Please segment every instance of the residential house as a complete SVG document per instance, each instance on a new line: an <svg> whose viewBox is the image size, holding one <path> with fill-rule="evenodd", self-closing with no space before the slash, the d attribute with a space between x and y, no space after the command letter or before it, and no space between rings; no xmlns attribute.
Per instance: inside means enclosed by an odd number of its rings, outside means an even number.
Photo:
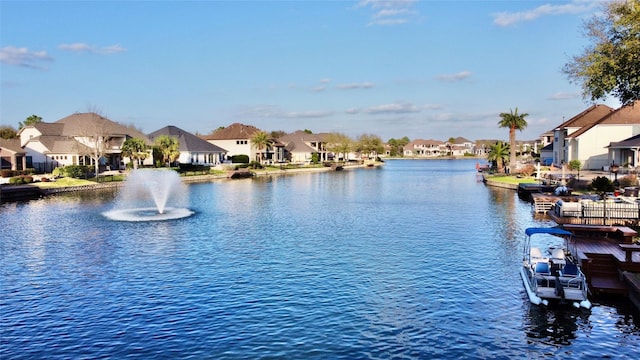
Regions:
<svg viewBox="0 0 640 360"><path fill-rule="evenodd" d="M96 113L76 113L52 123L42 122L27 126L19 130L20 145L26 153L26 159L27 167L33 168L39 172L49 172L58 167L69 165L95 165L95 153L102 153L99 162L100 171L111 169L121 169L124 165L121 149L123 142L130 138L142 138L148 145L152 144L146 136L137 130L112 121Z"/></svg>
<svg viewBox="0 0 640 360"><path fill-rule="evenodd" d="M607 168L611 163L608 147L610 143L624 140L640 133L640 100L632 104L615 110L605 105L594 105L560 125L554 129L553 152L553 162L557 165L567 164L573 160L579 160L583 165L584 169L594 170Z"/></svg>
<svg viewBox="0 0 640 360"><path fill-rule="evenodd" d="M227 158L237 155L247 155L250 160L258 160L262 162L273 163L284 162L284 145L275 139L270 139L270 145L265 149L258 149L252 143L252 137L261 130L254 126L234 123L226 127L218 129L209 135L202 136L201 138L227 151Z"/></svg>
<svg viewBox="0 0 640 360"><path fill-rule="evenodd" d="M177 160L178 163L185 164L199 165L216 166L224 161L227 151L197 136L175 126L167 126L148 134L148 138L154 142L156 138L162 135L166 135L177 139L179 143L179 148L180 154Z"/></svg>
<svg viewBox="0 0 640 360"><path fill-rule="evenodd" d="M640 164L640 134L638 134L618 142L612 142L607 146L609 153L608 159L612 161L609 163L623 166L623 171L631 169L637 169Z"/></svg>
<svg viewBox="0 0 640 360"><path fill-rule="evenodd" d="M295 132L283 136L278 139L284 146L286 158L293 163L309 163L312 161L314 153L318 154L318 161L322 162L331 160L333 154L326 150L326 138L328 134L314 134L299 130Z"/></svg>
<svg viewBox="0 0 640 360"><path fill-rule="evenodd" d="M436 157L445 155L448 153L448 149L446 143L442 141L436 140L431 140L417 139L410 142L404 146L403 150L404 156L429 157Z"/></svg>
<svg viewBox="0 0 640 360"><path fill-rule="evenodd" d="M28 168L26 159L27 160L25 151L21 148L19 139L4 139L0 138L0 169L17 170L24 170Z"/></svg>
<svg viewBox="0 0 640 360"><path fill-rule="evenodd" d="M454 141L450 145L450 155L458 157L463 156L467 154L473 154L475 146L473 142L463 137L458 137L452 140Z"/></svg>

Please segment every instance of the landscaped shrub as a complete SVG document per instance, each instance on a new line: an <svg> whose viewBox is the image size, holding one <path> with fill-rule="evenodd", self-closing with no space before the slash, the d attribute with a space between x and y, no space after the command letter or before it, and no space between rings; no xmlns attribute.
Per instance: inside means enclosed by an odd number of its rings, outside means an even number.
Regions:
<svg viewBox="0 0 640 360"><path fill-rule="evenodd" d="M17 176L9 179L9 184L16 185L24 184L28 184L33 182L33 177L29 176Z"/></svg>
<svg viewBox="0 0 640 360"><path fill-rule="evenodd" d="M619 185L621 188L628 187L634 187L638 186L638 179L636 175L627 175L620 178L618 179Z"/></svg>
<svg viewBox="0 0 640 360"><path fill-rule="evenodd" d="M58 167L54 169L53 168L52 175L55 177L60 177L64 176L64 173L63 168L59 167Z"/></svg>
<svg viewBox="0 0 640 360"><path fill-rule="evenodd" d="M231 157L231 162L234 163L249 163L249 156L247 155L241 154L243 155L235 155Z"/></svg>
<svg viewBox="0 0 640 360"><path fill-rule="evenodd" d="M2 169L4 170L0 170L0 177L7 178L12 177L16 175L16 171L15 171L8 169Z"/></svg>
<svg viewBox="0 0 640 360"><path fill-rule="evenodd" d="M600 176L593 179L591 185L592 189L598 192L610 192L614 190L614 188L613 184L610 179L604 176Z"/></svg>
<svg viewBox="0 0 640 360"><path fill-rule="evenodd" d="M535 171L535 167L533 165L529 164L528 164L519 170L520 174L521 174L528 177L532 175Z"/></svg>
<svg viewBox="0 0 640 360"><path fill-rule="evenodd" d="M89 171L89 167L81 165L67 165L69 166L55 168L51 173L55 176L60 176L76 178L81 178L85 177Z"/></svg>

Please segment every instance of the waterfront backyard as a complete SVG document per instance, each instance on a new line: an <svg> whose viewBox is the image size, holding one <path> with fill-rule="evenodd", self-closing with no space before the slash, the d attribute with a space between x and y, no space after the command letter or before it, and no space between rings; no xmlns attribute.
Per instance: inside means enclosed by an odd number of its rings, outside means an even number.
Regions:
<svg viewBox="0 0 640 360"><path fill-rule="evenodd" d="M528 302L518 273L525 227L555 225L552 221L532 215L530 204L520 200L514 190L488 187L475 181L475 160L389 161L383 167L190 184L181 196L193 215L176 220L145 222L111 221L102 214L120 207L117 188L89 192L57 195L31 202L1 204L0 342L0 358L229 358L345 358L496 358L585 357L638 358L640 323L625 303L596 301L592 311L537 308Z"/></svg>

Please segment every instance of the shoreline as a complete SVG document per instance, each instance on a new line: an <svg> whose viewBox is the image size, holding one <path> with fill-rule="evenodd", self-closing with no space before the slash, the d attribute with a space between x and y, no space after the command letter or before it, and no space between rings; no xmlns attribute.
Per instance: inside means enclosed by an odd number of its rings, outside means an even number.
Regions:
<svg viewBox="0 0 640 360"><path fill-rule="evenodd" d="M41 188L36 185L31 184L19 185L0 185L0 204L11 202L31 200L58 194L63 193L119 188L125 184L126 181L115 181L72 186L68 186L49 188ZM329 167L318 167L316 168L307 168L274 170L250 171L254 174L246 179L260 177L293 175L298 174L337 171ZM224 180L235 181L240 179L232 179L227 175L218 175L208 174L204 175L181 176L181 181L186 184L212 182ZM364 164L357 164L353 165L345 165L342 171L346 171L361 168L367 168L368 166ZM376 162L373 167L378 168L385 163Z"/></svg>

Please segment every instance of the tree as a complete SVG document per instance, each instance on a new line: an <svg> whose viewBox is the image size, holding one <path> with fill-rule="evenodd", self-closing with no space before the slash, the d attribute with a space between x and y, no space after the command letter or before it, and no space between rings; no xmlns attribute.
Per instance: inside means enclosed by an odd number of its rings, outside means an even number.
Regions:
<svg viewBox="0 0 640 360"><path fill-rule="evenodd" d="M262 165L263 155L262 150L268 148L271 142L269 136L266 132L262 131L258 131L253 134L251 141L252 147L256 148L258 151L257 157L257 161Z"/></svg>
<svg viewBox="0 0 640 360"><path fill-rule="evenodd" d="M582 54L574 57L571 62L565 64L562 71L570 82L581 85L584 98L594 100L603 99L612 94L624 105L629 105L640 98L640 62L638 58L640 51L640 0L627 0L623 1L613 1L607 4L603 12L584 22L583 27L587 37L593 41L592 45L586 48Z"/></svg>
<svg viewBox="0 0 640 360"><path fill-rule="evenodd" d="M42 117L36 115L32 115L28 117L27 117L24 122L19 122L19 129L21 129L27 126L29 126L42 122Z"/></svg>
<svg viewBox="0 0 640 360"><path fill-rule="evenodd" d="M487 159L495 163L496 168L498 172L504 172L504 165L505 161L509 158L510 151L509 145L502 141L498 141L493 145L491 145L490 149L487 155Z"/></svg>
<svg viewBox="0 0 640 360"><path fill-rule="evenodd" d="M391 148L390 155L393 156L403 156L404 151L404 146L405 146L410 142L409 138L405 136L401 139L396 139L392 138L387 141L387 143L390 147Z"/></svg>
<svg viewBox="0 0 640 360"><path fill-rule="evenodd" d="M384 147L382 139L376 135L370 134L363 134L358 138L357 143L356 150L361 152L362 154L366 154L368 158L372 155L376 155L380 153L384 152Z"/></svg>
<svg viewBox="0 0 640 360"><path fill-rule="evenodd" d="M577 171L578 172L577 174L578 180L579 178L579 172L582 166L582 164L580 160L574 159L575 160L571 160L568 165L569 169L573 171Z"/></svg>
<svg viewBox="0 0 640 360"><path fill-rule="evenodd" d="M90 158L91 162L94 166L94 171L97 178L98 177L100 161L104 156L110 147L111 138L109 129L111 121L101 115L99 111L94 108L89 113L90 119L90 123L82 127L76 137L78 144L78 153Z"/></svg>
<svg viewBox="0 0 640 360"><path fill-rule="evenodd" d="M17 132L13 127L9 126L0 126L0 138L5 139L13 139L17 138Z"/></svg>
<svg viewBox="0 0 640 360"><path fill-rule="evenodd" d="M522 130L527 127L527 123L525 119L529 114L527 113L522 114L518 114L518 109L516 106L515 111L511 110L510 109L510 113L500 113L501 120L498 123L499 127L504 128L509 128L509 141L510 155L509 166L512 173L514 169L515 171L516 159L516 130Z"/></svg>
<svg viewBox="0 0 640 360"><path fill-rule="evenodd" d="M347 160L348 154L352 149L353 145L353 141L347 135L340 133L330 133L325 137L326 147L327 150L333 152L337 156L338 154L342 154L342 158L345 162Z"/></svg>
<svg viewBox="0 0 640 360"><path fill-rule="evenodd" d="M122 156L129 157L133 163L134 169L137 169L139 164L139 160L143 160L147 158L148 154L146 145L143 139L137 138L130 138L125 140L121 148Z"/></svg>
<svg viewBox="0 0 640 360"><path fill-rule="evenodd" d="M161 135L154 139L154 145L162 157L163 162L169 166L173 162L180 156L179 145L179 141L177 138L166 135Z"/></svg>

